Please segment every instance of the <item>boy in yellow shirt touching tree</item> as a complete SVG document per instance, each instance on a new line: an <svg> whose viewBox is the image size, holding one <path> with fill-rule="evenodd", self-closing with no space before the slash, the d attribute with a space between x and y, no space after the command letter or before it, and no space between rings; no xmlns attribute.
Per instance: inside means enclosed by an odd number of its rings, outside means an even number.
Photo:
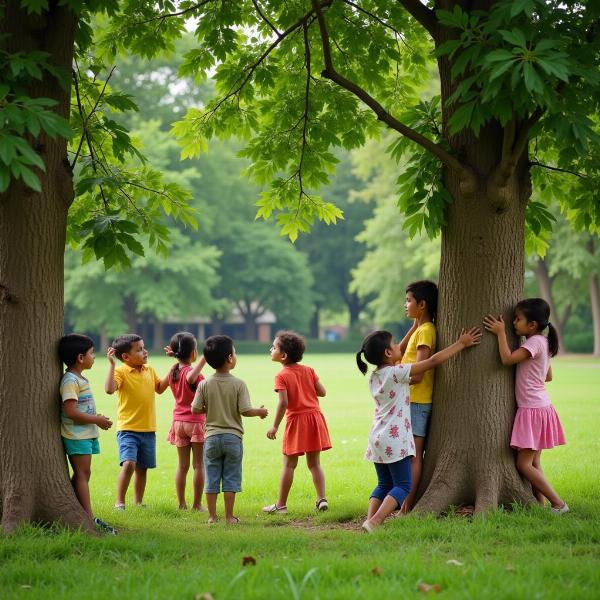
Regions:
<svg viewBox="0 0 600 600"><path fill-rule="evenodd" d="M409 284L406 289L405 309L407 317L414 320L411 328L401 343L401 348L406 348L400 363L414 363L428 359L435 351L437 333L435 323L437 312L438 289L436 283L426 280L421 280ZM434 372L433 368L422 374L411 376L410 381L411 422L415 445L415 455L412 461L412 484L411 489L402 506L401 513L407 513L412 509L421 478L423 462L424 447L431 415Z"/></svg>
<svg viewBox="0 0 600 600"><path fill-rule="evenodd" d="M118 391L117 437L121 470L118 477L115 509L124 511L126 494L131 479L134 474L134 503L142 507L147 477L147 469L156 467L156 446L155 442L156 422L155 393L162 394L168 386L168 374L161 380L153 368L146 365L148 353L140 336L133 334L117 337L108 350L109 370L105 383L105 390L108 395ZM115 369L115 356L125 364Z"/></svg>

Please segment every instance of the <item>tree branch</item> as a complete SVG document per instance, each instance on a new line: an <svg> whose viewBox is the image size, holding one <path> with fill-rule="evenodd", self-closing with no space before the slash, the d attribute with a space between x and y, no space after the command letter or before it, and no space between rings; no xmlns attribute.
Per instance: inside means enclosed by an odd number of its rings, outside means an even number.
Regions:
<svg viewBox="0 0 600 600"><path fill-rule="evenodd" d="M263 21L268 25L278 38L280 38L281 34L278 30L266 16L262 11L257 1L258 0L252 0L252 3Z"/></svg>
<svg viewBox="0 0 600 600"><path fill-rule="evenodd" d="M470 171L453 156L442 147L396 119L376 100L365 90L336 71L333 65L329 35L321 6L317 0L312 0L313 8L317 15L322 42L325 67L321 75L331 80L353 94L373 110L379 120L409 139L420 145L434 155L445 165L453 170L464 180L471 180L473 176Z"/></svg>
<svg viewBox="0 0 600 600"><path fill-rule="evenodd" d="M434 11L433 11L424 5L418 0L399 0L399 2L415 20L421 24L428 32L434 40L436 40L437 30L437 22Z"/></svg>
<svg viewBox="0 0 600 600"><path fill-rule="evenodd" d="M587 179L588 177L584 174L569 170L541 163L537 161L529 162L529 166L536 166L550 170L554 171L568 174L573 175L582 179Z"/></svg>
<svg viewBox="0 0 600 600"><path fill-rule="evenodd" d="M163 21L168 18L172 18L182 16L186 14L194 11L215 0L202 0L202 1L194 5L180 11L173 13L168 13L159 15L155 17L150 18L143 21L139 21L131 24L132 26L136 26L145 24L156 20Z"/></svg>

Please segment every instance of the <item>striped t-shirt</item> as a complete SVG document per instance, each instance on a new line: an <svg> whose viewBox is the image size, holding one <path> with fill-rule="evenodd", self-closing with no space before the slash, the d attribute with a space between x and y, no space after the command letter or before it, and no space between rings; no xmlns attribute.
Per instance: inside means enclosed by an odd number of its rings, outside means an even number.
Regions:
<svg viewBox="0 0 600 600"><path fill-rule="evenodd" d="M77 400L77 410L90 415L96 415L96 409L95 403L88 380L68 370L63 376L60 383L61 409L61 434L64 438L76 440L89 439L98 437L98 429L96 425L84 423L79 424L75 422L64 413L64 402L68 400Z"/></svg>

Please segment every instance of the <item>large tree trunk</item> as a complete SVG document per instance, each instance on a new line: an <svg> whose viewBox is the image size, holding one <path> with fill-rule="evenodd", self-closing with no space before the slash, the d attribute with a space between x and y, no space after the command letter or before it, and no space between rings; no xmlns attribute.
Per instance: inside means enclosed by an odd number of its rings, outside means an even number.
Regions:
<svg viewBox="0 0 600 600"><path fill-rule="evenodd" d="M439 59L443 114L443 128L453 152L469 170L470 179L446 167L443 177L444 183L454 200L446 212L447 225L443 228L439 285L438 326L438 347L444 347L455 341L463 327L482 326L482 317L488 313L503 314L510 332L513 306L522 296L524 276L524 230L525 208L531 192L526 151L519 157L511 171L499 170L503 148L503 128L495 122L483 127L477 138L470 130L451 137L447 127L450 110L447 101L453 90L447 58ZM416 511L440 513L452 505L474 505L476 513L517 502L525 505L534 502L531 486L520 477L509 442L515 410L514 381L513 369L501 366L496 336L485 334L479 347L468 349L436 369L432 419Z"/></svg>
<svg viewBox="0 0 600 600"><path fill-rule="evenodd" d="M552 289L552 279L550 276L547 264L544 259L540 259L536 262L535 269L535 273L541 297L549 304L553 326L555 327L557 333L559 344L559 352L566 352L567 350L564 340L563 330L570 312L570 306L566 306L565 314L561 320L560 316L553 300Z"/></svg>
<svg viewBox="0 0 600 600"><path fill-rule="evenodd" d="M46 173L39 173L43 192L35 193L20 182L13 182L5 193L0 195L0 512L3 531L10 532L25 522L61 522L69 526L93 529L92 523L76 499L70 482L60 435L58 385L61 373L56 353L58 340L63 331L63 264L67 211L73 196L72 180L66 152L66 141L41 135L36 146L46 165ZM73 54L73 44L76 18L68 9L51 2L49 12L43 16L28 15L20 9L20 0L5 2L5 14L0 23L0 33L10 36L0 40L2 47L9 52L40 50L49 53L54 63L70 72ZM32 96L53 98L59 101L57 109L63 117L68 117L70 96L53 78L46 77L29 91Z"/></svg>

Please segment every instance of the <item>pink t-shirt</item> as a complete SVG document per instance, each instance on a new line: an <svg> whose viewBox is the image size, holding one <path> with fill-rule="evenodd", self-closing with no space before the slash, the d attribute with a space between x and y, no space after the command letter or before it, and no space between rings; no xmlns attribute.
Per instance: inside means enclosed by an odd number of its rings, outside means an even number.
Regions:
<svg viewBox="0 0 600 600"><path fill-rule="evenodd" d="M206 417L204 414L194 414L191 410L191 406L196 390L198 383L205 378L200 374L196 382L191 386L187 381L187 374L193 367L190 365L184 365L179 368L178 378L176 382L172 380L172 371L169 375L169 384L175 400L175 406L173 412L173 420L194 423L204 422Z"/></svg>
<svg viewBox="0 0 600 600"><path fill-rule="evenodd" d="M541 408L551 404L545 388L545 381L549 366L549 351L547 338L540 334L528 337L521 347L526 349L532 355L527 359L517 364L516 373L515 394L518 407L529 408Z"/></svg>

